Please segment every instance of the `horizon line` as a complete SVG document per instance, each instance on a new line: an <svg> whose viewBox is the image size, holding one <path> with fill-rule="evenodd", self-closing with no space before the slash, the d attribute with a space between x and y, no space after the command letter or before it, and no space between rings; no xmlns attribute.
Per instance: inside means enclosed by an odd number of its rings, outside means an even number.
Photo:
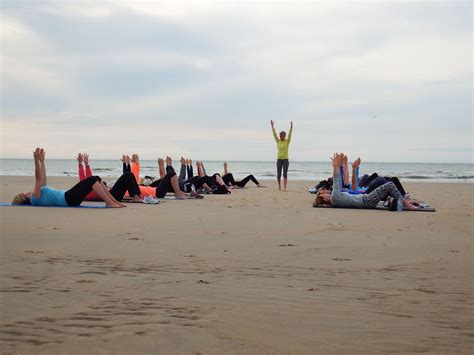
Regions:
<svg viewBox="0 0 474 355"><path fill-rule="evenodd" d="M391 161L387 161L383 162L379 161L362 161L362 164L366 163L377 164L436 164L457 164L474 165L474 162L431 162L427 161L423 162ZM260 162L271 163L277 160L237 160L205 159L199 159L193 161L214 162ZM330 163L330 161L303 160L290 160L290 162L299 163ZM121 159L115 158L111 159L103 158L98 158L90 161L121 161ZM33 160L33 158L0 158L0 160ZM75 160L75 158L49 158L46 160ZM156 159L146 159L140 158L140 161L156 161ZM174 162L179 162L179 159L173 159Z"/></svg>

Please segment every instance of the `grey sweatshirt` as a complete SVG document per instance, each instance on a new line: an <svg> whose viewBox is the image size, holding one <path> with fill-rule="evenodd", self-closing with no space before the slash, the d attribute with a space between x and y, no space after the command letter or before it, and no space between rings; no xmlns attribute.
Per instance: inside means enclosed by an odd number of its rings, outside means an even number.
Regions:
<svg viewBox="0 0 474 355"><path fill-rule="evenodd" d="M363 199L364 195L363 194L355 195L346 192L342 192L341 189L342 184L341 179L339 172L333 176L333 189L331 195L331 205L338 207L356 207L361 208L365 207Z"/></svg>

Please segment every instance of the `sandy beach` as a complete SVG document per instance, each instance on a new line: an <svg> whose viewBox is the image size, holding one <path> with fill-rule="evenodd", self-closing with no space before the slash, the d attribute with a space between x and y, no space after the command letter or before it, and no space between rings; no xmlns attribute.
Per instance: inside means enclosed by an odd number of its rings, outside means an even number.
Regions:
<svg viewBox="0 0 474 355"><path fill-rule="evenodd" d="M224 354L402 353L472 353L474 348L473 281L473 184L404 183L413 197L429 202L437 213L326 209L312 209L313 196L305 191L315 182L290 180L288 193L277 193L273 181L266 181L267 189L251 188L233 192L231 196L206 196L204 200L166 201L157 206L132 204L123 209L88 209L1 207L1 300L0 353L85 354L97 353ZM8 203L16 193L31 189L34 177L1 177L0 201ZM57 188L71 187L75 178L48 178L48 185Z"/></svg>

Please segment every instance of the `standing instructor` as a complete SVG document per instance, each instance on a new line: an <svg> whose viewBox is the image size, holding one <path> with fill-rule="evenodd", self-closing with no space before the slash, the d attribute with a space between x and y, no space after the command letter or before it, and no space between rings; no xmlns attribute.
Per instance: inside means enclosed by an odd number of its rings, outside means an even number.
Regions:
<svg viewBox="0 0 474 355"><path fill-rule="evenodd" d="M278 136L275 130L273 119L271 125L274 138L277 145L277 174L278 190L281 191L281 175L283 169L283 173L284 183L283 188L286 192L287 182L287 174L289 165L288 154L289 145L291 141L293 125L293 122L291 122L288 138L286 138L286 131L281 131Z"/></svg>

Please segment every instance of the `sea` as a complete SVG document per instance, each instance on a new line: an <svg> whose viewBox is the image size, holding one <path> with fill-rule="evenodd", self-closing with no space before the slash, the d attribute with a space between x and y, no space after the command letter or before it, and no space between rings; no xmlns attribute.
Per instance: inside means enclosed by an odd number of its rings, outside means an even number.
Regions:
<svg viewBox="0 0 474 355"><path fill-rule="evenodd" d="M360 168L360 176L375 172L383 176L396 176L405 181L430 182L449 182L474 183L474 164L434 163L384 163L368 162L362 164ZM276 161L228 161L229 171L233 173L236 178L242 178L249 174L253 174L258 179L267 180L276 178ZM291 161L289 168L289 179L300 180L309 180L317 182L331 176L332 170L330 162L306 162ZM32 159L0 159L0 176L34 176L34 164ZM73 177L78 175L78 165L76 160L70 159L47 159L47 176L69 176ZM122 163L118 160L92 160L90 164L93 174L103 177L111 177L116 178L122 174ZM148 160L141 160L141 176L159 176L156 161ZM203 161L207 174L218 172L223 173L223 161ZM179 161L174 161L174 167L178 172L180 165Z"/></svg>

